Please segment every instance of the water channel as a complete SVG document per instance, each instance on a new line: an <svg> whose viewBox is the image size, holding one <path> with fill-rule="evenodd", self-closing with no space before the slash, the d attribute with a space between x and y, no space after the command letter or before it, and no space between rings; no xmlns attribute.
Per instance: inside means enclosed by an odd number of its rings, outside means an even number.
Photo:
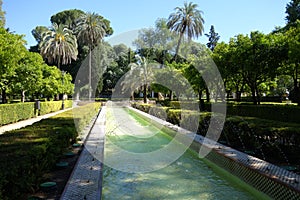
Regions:
<svg viewBox="0 0 300 200"><path fill-rule="evenodd" d="M198 153L189 149L175 161L167 166L157 170L141 173L135 173L125 169L136 167L137 172L139 167L138 161L130 163L117 163L122 166L121 170L116 168L112 165L108 166L104 165L103 178L102 199L108 200L123 199L179 199L200 199L205 200L226 199L230 200L235 199L262 199L266 196L260 196L261 194L237 178L232 177L228 174L224 176L224 172L206 160L198 158ZM108 110L107 117L107 129L104 152L104 159L115 156L115 152L121 149L134 154L142 154L155 151L168 145L173 138L160 127L154 126L151 120L147 120L141 117L133 111L123 108L119 108L114 112ZM134 135L132 131L134 126L143 131L138 131ZM116 118L113 113L117 112L118 117Z"/></svg>

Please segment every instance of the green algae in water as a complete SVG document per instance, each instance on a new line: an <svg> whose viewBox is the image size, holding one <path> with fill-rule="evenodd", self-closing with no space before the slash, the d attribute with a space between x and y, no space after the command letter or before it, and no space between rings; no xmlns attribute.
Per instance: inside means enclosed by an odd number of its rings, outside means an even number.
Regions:
<svg viewBox="0 0 300 200"><path fill-rule="evenodd" d="M197 153L191 150L187 150L180 158L168 166L159 170L147 173L129 173L120 171L104 166L103 175L103 199L107 200L122 199L178 199L201 199L205 200L226 199L230 200L235 199L262 199L266 196L259 196L259 192L249 192L247 187L239 187L239 183L229 181L218 175L215 171L219 171L214 169L212 163L208 163L198 157ZM149 152L156 148L161 148L169 143L172 138L162 131L158 133L152 138L139 138L135 140L130 136L117 136L119 135L110 136L118 145L134 152ZM153 128L149 122L143 118L139 118L137 113L136 115L131 113L134 119L145 125L145 128ZM105 143L105 149L110 147L109 143Z"/></svg>

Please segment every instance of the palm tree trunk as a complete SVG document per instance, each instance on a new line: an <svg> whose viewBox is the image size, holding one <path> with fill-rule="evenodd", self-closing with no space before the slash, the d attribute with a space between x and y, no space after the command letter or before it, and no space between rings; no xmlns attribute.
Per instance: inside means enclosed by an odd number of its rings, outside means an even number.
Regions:
<svg viewBox="0 0 300 200"><path fill-rule="evenodd" d="M180 35L176 49L175 56L174 54L173 61L176 61L179 50L181 43L183 35L183 32L181 32Z"/></svg>
<svg viewBox="0 0 300 200"><path fill-rule="evenodd" d="M144 90L143 95L144 103L147 103L147 84L144 85Z"/></svg>
<svg viewBox="0 0 300 200"><path fill-rule="evenodd" d="M91 88L92 90L91 85L91 47L89 47L89 89L88 94L89 92L89 98L88 96L90 102L91 99L91 95L92 93Z"/></svg>

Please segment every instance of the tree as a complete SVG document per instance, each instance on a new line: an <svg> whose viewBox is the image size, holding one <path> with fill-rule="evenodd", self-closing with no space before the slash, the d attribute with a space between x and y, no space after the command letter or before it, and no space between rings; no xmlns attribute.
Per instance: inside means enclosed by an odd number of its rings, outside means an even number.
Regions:
<svg viewBox="0 0 300 200"><path fill-rule="evenodd" d="M2 10L2 6L3 2L4 1L0 0L0 27L2 27L2 29L5 25L5 20L6 22L5 17L5 11Z"/></svg>
<svg viewBox="0 0 300 200"><path fill-rule="evenodd" d="M77 25L77 21L80 17L80 16L84 14L84 11L76 9L71 9L69 10L65 10L57 13L53 15L52 15L50 19L51 23L63 24L69 29L73 31L75 31L75 29Z"/></svg>
<svg viewBox="0 0 300 200"><path fill-rule="evenodd" d="M294 23L298 20L300 20L300 0L292 0L291 2L287 4L286 9L286 15L287 13L286 20L289 25L290 25Z"/></svg>
<svg viewBox="0 0 300 200"><path fill-rule="evenodd" d="M140 55L136 55L135 57L136 61L135 63L131 63L129 64L130 70L121 80L121 81L120 85L123 92L121 93L125 93L127 94L130 92L133 98L133 93L135 89L136 89L141 86L138 84L142 83L143 89L143 95L144 103L147 103L147 93L148 87L150 84L153 78L153 71L154 63L150 63L145 57L141 57Z"/></svg>
<svg viewBox="0 0 300 200"><path fill-rule="evenodd" d="M289 75L293 78L294 86L292 91L291 92L290 96L292 100L300 105L300 87L299 83L300 71L300 42L300 21L298 20L297 20L294 27L290 27L290 28L286 33L285 38L286 36L285 41L287 41L288 49L288 58L281 70L285 75Z"/></svg>
<svg viewBox="0 0 300 200"><path fill-rule="evenodd" d="M174 13L170 14L167 25L170 30L175 32L179 34L179 37L175 53L174 60L176 60L177 55L179 51L180 45L182 41L184 35L186 35L189 40L194 37L198 38L198 37L202 35L204 29L203 24L204 24L204 20L201 15L202 11L201 11L197 9L198 5L191 2L189 3L185 2L183 7L176 7Z"/></svg>
<svg viewBox="0 0 300 200"><path fill-rule="evenodd" d="M27 51L24 45L25 43L23 36L18 35L9 33L4 28L0 28L0 87L2 94L2 102L6 104L7 89L11 89L12 83L12 79L16 74L16 68L17 68L20 61L25 55L26 51Z"/></svg>
<svg viewBox="0 0 300 200"><path fill-rule="evenodd" d="M210 30L209 34L204 34L208 37L209 41L207 44L207 46L210 50L211 48L211 51L214 51L215 46L216 46L219 39L220 39L220 35L219 37L218 33L216 33L213 25L212 24Z"/></svg>
<svg viewBox="0 0 300 200"><path fill-rule="evenodd" d="M106 95L110 95L111 92L117 83L121 78L124 74L130 70L130 66L129 65L134 59L134 52L124 44L119 44L121 45L117 45L113 46L114 53L115 57L114 62L111 62L108 66L103 76L104 80L103 81L103 91Z"/></svg>
<svg viewBox="0 0 300 200"><path fill-rule="evenodd" d="M63 74L57 67L53 66L49 66L45 64L41 67L42 70L43 78L40 89L40 93L45 97L48 99L53 98L53 96L57 96L59 94L73 94L74 89L74 85L71 82L72 78L71 75L67 74Z"/></svg>
<svg viewBox="0 0 300 200"><path fill-rule="evenodd" d="M18 66L16 70L16 76L13 77L14 86L14 92L18 92L21 96L21 101L24 102L25 100L25 93L33 95L36 93L40 93L39 89L41 88L41 84L43 79L42 70L43 65L44 67L44 63L43 59L40 54L27 51L24 57L20 60L20 64Z"/></svg>
<svg viewBox="0 0 300 200"><path fill-rule="evenodd" d="M61 25L54 23L49 31L43 33L43 38L41 44L40 42L41 55L50 63L56 63L58 67L58 69L61 69L61 65L69 64L72 60L76 60L77 58L78 53L77 46L77 42L76 38L68 28L61 24ZM64 100L62 103L62 109L64 109ZM64 94L63 93L62 98L64 98ZM61 81L63 81L62 78Z"/></svg>
<svg viewBox="0 0 300 200"><path fill-rule="evenodd" d="M49 31L43 33L42 38L43 38L41 43L40 44L41 52L40 52L43 57L50 63L56 63L59 69L60 69L61 65L69 64L72 60L76 60L77 58L78 53L77 48L77 42L76 38L68 28L61 24L59 25L55 23L54 23L50 29Z"/></svg>
<svg viewBox="0 0 300 200"><path fill-rule="evenodd" d="M40 53L40 48L39 44L40 44L43 38L43 34L48 31L50 30L47 27L43 26L38 26L34 28L31 32L33 36L37 42L37 45L33 46L30 47L29 51L34 52Z"/></svg>
<svg viewBox="0 0 300 200"><path fill-rule="evenodd" d="M78 32L77 37L80 42L86 45L88 45L89 49L89 98L90 100L92 91L91 85L91 71L92 65L91 67L92 52L93 48L99 44L104 36L106 35L106 26L102 18L98 14L94 13L89 13L89 12L82 15L81 16L78 21Z"/></svg>

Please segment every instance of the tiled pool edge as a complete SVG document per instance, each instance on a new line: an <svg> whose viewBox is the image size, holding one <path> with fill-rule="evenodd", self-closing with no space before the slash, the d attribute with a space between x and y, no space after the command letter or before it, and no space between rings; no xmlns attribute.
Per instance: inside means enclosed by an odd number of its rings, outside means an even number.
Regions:
<svg viewBox="0 0 300 200"><path fill-rule="evenodd" d="M102 191L102 169L103 165L99 158L101 156L103 160L103 153L105 130L105 106L103 106L100 112L95 120L89 128L86 133L83 140L85 139L84 147L69 179L65 187L60 199L63 200L86 199L101 199Z"/></svg>
<svg viewBox="0 0 300 200"><path fill-rule="evenodd" d="M129 107L139 113L153 120L182 134L184 134L193 139L193 142L190 148L197 152L199 152L200 147L211 149L211 152L205 157L207 159L223 169L239 178L256 189L264 193L274 199L300 199L300 176L294 173L254 157L221 144L213 142L214 141L204 140L203 136L192 134L186 134L188 130L186 130L143 112L133 108Z"/></svg>

